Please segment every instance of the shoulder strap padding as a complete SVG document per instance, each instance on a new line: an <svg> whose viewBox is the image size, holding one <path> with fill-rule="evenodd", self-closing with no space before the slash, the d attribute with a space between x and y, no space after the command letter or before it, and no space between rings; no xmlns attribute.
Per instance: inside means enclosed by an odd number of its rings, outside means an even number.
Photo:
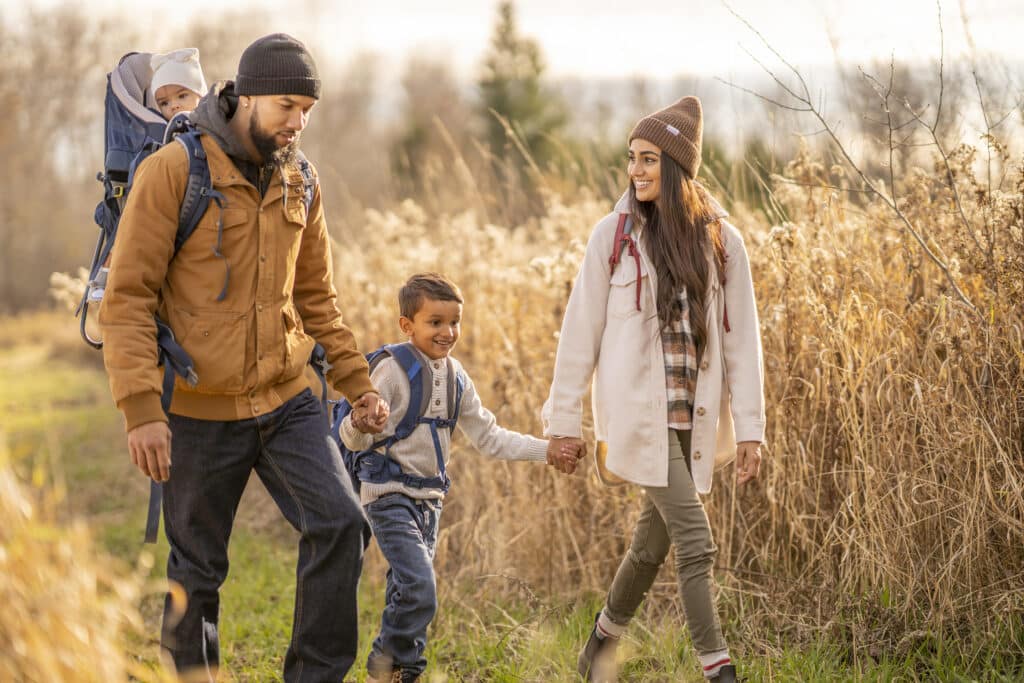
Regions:
<svg viewBox="0 0 1024 683"><path fill-rule="evenodd" d="M179 216L179 225L175 240L175 254L179 250L195 230L208 207L211 200L212 181L207 156L200 139L201 134L194 128L176 135L175 139L182 145L187 154L189 165L187 186L183 196Z"/></svg>

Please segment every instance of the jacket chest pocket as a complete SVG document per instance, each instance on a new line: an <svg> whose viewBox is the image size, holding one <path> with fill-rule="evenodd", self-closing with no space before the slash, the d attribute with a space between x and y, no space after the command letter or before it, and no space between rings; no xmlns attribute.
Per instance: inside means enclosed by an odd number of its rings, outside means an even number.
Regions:
<svg viewBox="0 0 1024 683"><path fill-rule="evenodd" d="M636 263L626 251L622 260L611 277L608 297L607 312L609 316L619 318L631 317L640 313L643 306L644 291L650 287L650 277L642 260L638 272Z"/></svg>
<svg viewBox="0 0 1024 683"><path fill-rule="evenodd" d="M293 228L301 228L305 227L307 219L307 214L305 194L306 190L300 178L300 182L286 182L284 186L284 209L286 220L291 224Z"/></svg>

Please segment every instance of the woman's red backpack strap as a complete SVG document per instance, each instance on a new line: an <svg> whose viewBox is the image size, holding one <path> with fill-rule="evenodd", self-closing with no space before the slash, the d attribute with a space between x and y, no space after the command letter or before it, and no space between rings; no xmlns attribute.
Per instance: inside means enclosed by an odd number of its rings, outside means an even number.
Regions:
<svg viewBox="0 0 1024 683"><path fill-rule="evenodd" d="M633 222L630 213L620 213L613 243L612 253L609 258L610 276L614 272L621 259L622 252L628 248L635 261L637 270L636 295L636 308L640 312L641 287L642 283L639 251L631 235ZM726 303L723 314L723 326L726 333L731 331ZM726 276L723 268L719 278L723 290L726 284Z"/></svg>
<svg viewBox="0 0 1024 683"><path fill-rule="evenodd" d="M642 283L640 257L639 252L631 234L633 223L632 217L627 213L620 213L613 244L612 253L609 259L610 274L613 274L621 259L622 252L627 248L634 259L637 271L636 286L636 305L637 311L641 310L640 304Z"/></svg>

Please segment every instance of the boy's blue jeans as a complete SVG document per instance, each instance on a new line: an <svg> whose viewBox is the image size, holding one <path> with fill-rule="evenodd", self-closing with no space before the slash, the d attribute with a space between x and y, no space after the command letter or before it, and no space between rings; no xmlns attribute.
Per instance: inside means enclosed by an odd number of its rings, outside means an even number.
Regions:
<svg viewBox="0 0 1024 683"><path fill-rule="evenodd" d="M437 604L436 582L433 563L442 503L438 500L416 500L399 492L382 496L364 507L378 545L389 566L387 573L386 604L383 612L380 631L373 643L366 667L372 672L390 666L400 668L405 677L421 676L428 662L423 655L426 645L426 630L436 612Z"/></svg>
<svg viewBox="0 0 1024 683"><path fill-rule="evenodd" d="M219 588L228 575L228 543L238 503L252 471L256 472L284 516L300 532L292 639L284 659L283 680L289 683L341 681L357 655L357 619L356 592L368 527L337 448L328 435L323 408L308 389L267 415L236 421L211 421L171 415L172 463L170 479L164 484L163 507L166 534L170 544L166 577L182 586L187 600L183 614L167 595L161 641L180 673L190 676L187 680L210 680L218 661Z"/></svg>

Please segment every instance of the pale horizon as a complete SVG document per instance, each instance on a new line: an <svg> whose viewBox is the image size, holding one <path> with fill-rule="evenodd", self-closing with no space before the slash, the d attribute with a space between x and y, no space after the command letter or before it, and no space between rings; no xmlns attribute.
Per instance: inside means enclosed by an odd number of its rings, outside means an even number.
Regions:
<svg viewBox="0 0 1024 683"><path fill-rule="evenodd" d="M694 2L684 9L678 2L653 0L631 8L616 0L593 0L584 6L572 0L520 0L516 5L520 31L540 43L551 78L613 79L639 77L660 81L681 74L727 78L759 69L747 50L760 60L774 61L755 35L719 1ZM496 14L497 1L449 0L428 3L393 0L362 3L307 0L291 4L289 15L276 16L281 4L272 0L250 0L249 7L269 13L273 30L286 31L321 49L328 61L341 64L365 52L377 56L383 73L396 73L412 54L447 60L460 78L473 77L487 48ZM747 20L793 65L811 69L843 63L863 65L891 58L906 62L930 60L940 56L937 3L931 0L790 1L783 6L751 0L735 0L727 4ZM978 0L941 5L946 60L968 59L972 51L967 30L985 59L993 55L1010 62L1024 61L1024 20L1019 3L1008 0ZM202 0L178 0L173 6L152 0L89 0L89 12L99 15L115 13L157 25L184 25L211 4ZM17 27L24 19L24 0L0 0L0 17ZM27 7L43 9L62 5L54 0L32 0ZM159 51L180 46L157 44L148 49ZM215 13L233 7L215 7Z"/></svg>

